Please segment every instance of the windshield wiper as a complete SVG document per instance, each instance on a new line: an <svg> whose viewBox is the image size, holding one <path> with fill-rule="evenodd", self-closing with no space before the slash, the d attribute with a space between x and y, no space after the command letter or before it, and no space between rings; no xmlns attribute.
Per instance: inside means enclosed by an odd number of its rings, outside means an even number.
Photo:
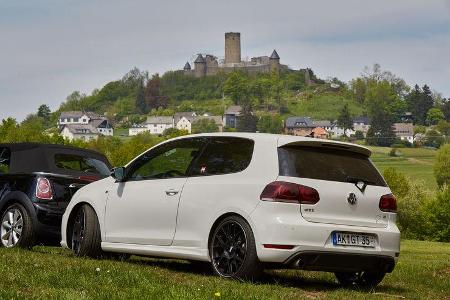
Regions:
<svg viewBox="0 0 450 300"><path fill-rule="evenodd" d="M372 181L368 180L364 178L361 178L348 176L346 178L346 182L353 183L354 183L357 188L362 192L364 192L367 185L372 184L376 184Z"/></svg>

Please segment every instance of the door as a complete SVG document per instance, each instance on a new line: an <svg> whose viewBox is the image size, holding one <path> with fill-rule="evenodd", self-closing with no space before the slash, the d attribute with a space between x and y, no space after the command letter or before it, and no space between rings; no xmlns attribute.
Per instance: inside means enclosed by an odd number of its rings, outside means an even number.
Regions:
<svg viewBox="0 0 450 300"><path fill-rule="evenodd" d="M105 218L105 234L107 242L166 246L171 244L175 233L178 204L187 176L190 165L200 152L204 143L202 138L188 138L166 143L145 153L126 168L124 182L118 182L113 184L112 188L108 193Z"/></svg>

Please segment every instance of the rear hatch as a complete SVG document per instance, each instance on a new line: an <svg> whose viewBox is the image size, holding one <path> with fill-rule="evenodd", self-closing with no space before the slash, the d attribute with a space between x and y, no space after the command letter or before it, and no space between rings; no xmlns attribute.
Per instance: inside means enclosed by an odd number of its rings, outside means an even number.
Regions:
<svg viewBox="0 0 450 300"><path fill-rule="evenodd" d="M377 170L369 160L370 151L364 148L355 146L341 146L347 144L336 144L318 141L314 142L288 143L278 148L279 168L279 176L277 180L295 183L313 188L318 191L320 199L316 204L301 204L300 213L304 219L311 222L372 227L387 227L389 218L388 213L382 212L379 207L380 197L391 193L384 180Z"/></svg>

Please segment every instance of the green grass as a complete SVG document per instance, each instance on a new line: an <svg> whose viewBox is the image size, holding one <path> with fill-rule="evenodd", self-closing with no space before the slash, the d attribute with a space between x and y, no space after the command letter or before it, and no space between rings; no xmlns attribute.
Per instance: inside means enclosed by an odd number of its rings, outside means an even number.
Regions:
<svg viewBox="0 0 450 300"><path fill-rule="evenodd" d="M349 106L349 111L355 116L363 114L363 108L355 102L347 99L334 93L323 93L318 95L313 95L311 99L308 99L304 97L297 97L291 98L288 102L289 115L300 116L307 116L319 120L333 120L337 119L339 112L346 102Z"/></svg>
<svg viewBox="0 0 450 300"><path fill-rule="evenodd" d="M395 157L388 156L391 148L385 147L369 147L373 153L371 158L378 169L382 172L387 168L392 167L403 173L416 181L422 181L432 191L436 191L437 186L433 172L433 166L436 153L436 150L421 148L398 148L399 156Z"/></svg>
<svg viewBox="0 0 450 300"><path fill-rule="evenodd" d="M0 248L0 271L2 275L0 282L0 299L21 298L98 299L120 299L124 298L135 299L384 299L389 298L428 299L450 299L450 244L430 242L412 241L404 240L402 244L402 248L399 262L393 273L387 275L382 283L372 291L353 290L341 288L336 282L332 273L311 272L292 270L276 270L268 272L266 277L260 283L252 283L221 279L206 271L200 272L184 261L151 259L133 256L129 261L97 260L76 258L68 251L60 248L44 247L35 247L32 251Z"/></svg>

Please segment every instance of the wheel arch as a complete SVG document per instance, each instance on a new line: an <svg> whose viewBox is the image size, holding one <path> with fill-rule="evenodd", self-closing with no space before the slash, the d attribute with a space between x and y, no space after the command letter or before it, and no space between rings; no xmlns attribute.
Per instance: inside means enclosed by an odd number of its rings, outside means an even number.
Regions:
<svg viewBox="0 0 450 300"><path fill-rule="evenodd" d="M218 217L216 219L210 227L207 243L208 255L208 259L210 256L210 244L213 232L220 222L226 218L232 216L236 216L242 218L250 227L256 240L254 229L251 222L250 223L249 218L247 218L242 214L237 212L231 211L222 214Z"/></svg>
<svg viewBox="0 0 450 300"><path fill-rule="evenodd" d="M71 209L71 210L67 219L67 225L65 230L66 236L66 243L68 248L71 249L72 245L72 236L73 222L72 222L75 217L75 216L78 211L83 205L87 205L91 207L94 211L99 222L100 228L101 229L102 227L98 218L98 213L95 207L90 203L85 201L81 201L77 203Z"/></svg>

